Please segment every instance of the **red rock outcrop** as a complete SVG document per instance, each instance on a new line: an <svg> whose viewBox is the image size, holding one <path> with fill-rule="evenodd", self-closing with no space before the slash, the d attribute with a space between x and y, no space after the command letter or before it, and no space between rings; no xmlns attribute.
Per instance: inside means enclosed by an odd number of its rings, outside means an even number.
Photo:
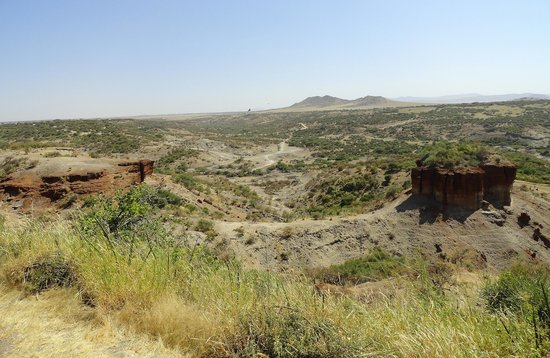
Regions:
<svg viewBox="0 0 550 358"><path fill-rule="evenodd" d="M456 206L475 211L481 207L481 203L484 199L496 206L511 205L510 191L516 174L516 168L511 165L488 164L478 167L471 167L448 169L444 168L420 167L413 168L411 172L412 194L428 196L444 206Z"/></svg>
<svg viewBox="0 0 550 358"><path fill-rule="evenodd" d="M44 165L31 169L15 173L0 180L0 200L11 202L13 206L28 210L32 208L42 208L67 197L101 193L106 194L111 194L117 190L126 188L143 182L146 176L152 174L154 162L147 160L121 162L93 160L79 161L63 161L64 158L59 160L53 160Z"/></svg>

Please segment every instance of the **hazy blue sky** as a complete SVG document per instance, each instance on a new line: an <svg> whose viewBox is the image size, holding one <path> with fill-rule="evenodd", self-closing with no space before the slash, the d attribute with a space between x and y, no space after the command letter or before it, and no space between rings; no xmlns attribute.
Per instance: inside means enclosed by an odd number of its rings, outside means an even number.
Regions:
<svg viewBox="0 0 550 358"><path fill-rule="evenodd" d="M289 105L308 96L329 94L345 98L355 98L369 94L388 96L423 96L478 92L485 94L520 92L550 93L550 1L320 1L192 1L82 0L60 1L0 0L0 120L16 120L240 110L270 108Z"/></svg>

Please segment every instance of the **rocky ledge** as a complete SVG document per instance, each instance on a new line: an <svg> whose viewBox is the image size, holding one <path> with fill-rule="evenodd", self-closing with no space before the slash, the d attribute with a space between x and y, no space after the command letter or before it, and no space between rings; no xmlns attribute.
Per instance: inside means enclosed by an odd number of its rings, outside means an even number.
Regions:
<svg viewBox="0 0 550 358"><path fill-rule="evenodd" d="M94 194L111 194L117 190L126 188L143 182L146 176L152 174L154 162L149 160L125 161L111 161L90 159L81 161L66 161L60 159L50 161L34 168L14 173L7 177L0 179L0 200L7 202L13 207L25 211L47 207L55 203L65 205L79 196Z"/></svg>

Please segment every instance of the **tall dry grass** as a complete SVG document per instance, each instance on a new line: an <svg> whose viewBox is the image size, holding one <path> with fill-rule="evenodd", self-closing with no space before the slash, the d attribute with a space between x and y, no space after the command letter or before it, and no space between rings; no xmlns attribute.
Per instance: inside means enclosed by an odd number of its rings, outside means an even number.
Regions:
<svg viewBox="0 0 550 358"><path fill-rule="evenodd" d="M75 276L73 286L79 291L82 301L94 307L94 311L134 331L160 338L164 344L194 356L217 357L238 357L262 354L275 357L338 357L383 356L410 357L536 356L542 354L533 344L533 329L527 322L514 316L489 312L476 301L466 297L448 297L431 289L429 280L407 286L406 294L366 304L351 299L317 295L307 277L282 275L245 269L236 262L218 260L202 248L166 246L144 260L119 260L107 250L98 250L85 243L67 221L52 224L30 223L19 229L5 229L0 237L0 266L3 282L14 287L26 287L23 273L36 262L51 257L63 257Z"/></svg>

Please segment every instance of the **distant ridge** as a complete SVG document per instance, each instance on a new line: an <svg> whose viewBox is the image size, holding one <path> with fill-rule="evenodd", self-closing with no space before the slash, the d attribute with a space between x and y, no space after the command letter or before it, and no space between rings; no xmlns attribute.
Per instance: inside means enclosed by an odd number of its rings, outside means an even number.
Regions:
<svg viewBox="0 0 550 358"><path fill-rule="evenodd" d="M403 102L426 103L443 103L441 104L450 103L463 103L486 102L512 101L519 100L525 100L550 99L550 95L531 93L512 94L492 95L485 95L473 93L471 94L462 94L445 96L429 97L399 97L394 99Z"/></svg>
<svg viewBox="0 0 550 358"><path fill-rule="evenodd" d="M291 108L314 107L324 107L345 104L351 101L327 95L324 96L317 96L309 97L300 102L294 104L289 107Z"/></svg>
<svg viewBox="0 0 550 358"><path fill-rule="evenodd" d="M350 102L349 104L353 106L367 106L385 104L389 103L393 103L396 101L392 101L384 97L380 96L364 96L366 97L359 98Z"/></svg>
<svg viewBox="0 0 550 358"><path fill-rule="evenodd" d="M387 107L411 105L411 103L405 103L391 100L381 96L372 96L368 95L354 100L349 100L327 95L322 96L317 96L309 97L300 102L294 104L286 108L279 109L281 110L321 110L344 109L357 109L364 108Z"/></svg>

